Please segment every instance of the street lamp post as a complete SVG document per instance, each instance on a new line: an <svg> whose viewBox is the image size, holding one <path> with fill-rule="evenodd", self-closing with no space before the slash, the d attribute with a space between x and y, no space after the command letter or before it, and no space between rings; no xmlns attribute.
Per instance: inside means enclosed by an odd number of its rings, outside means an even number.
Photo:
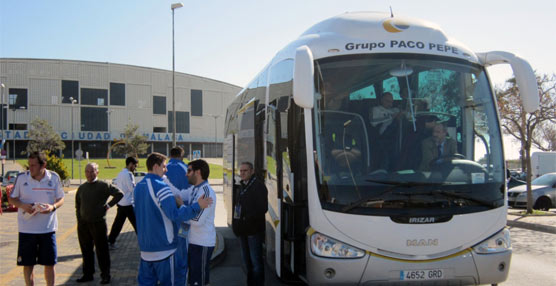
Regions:
<svg viewBox="0 0 556 286"><path fill-rule="evenodd" d="M183 7L183 4L180 2L176 3L171 4L172 16L172 115L172 124L173 122L172 139L173 147L177 146L176 145L176 122L175 99L175 55L174 32L174 10Z"/></svg>
<svg viewBox="0 0 556 286"><path fill-rule="evenodd" d="M106 110L107 116L107 132L110 133L111 133L110 128L110 116L112 112L113 111L108 109ZM111 150L108 155L109 155L111 159L112 158L111 155ZM110 146L110 142L108 145ZM111 139L111 136L110 137Z"/></svg>
<svg viewBox="0 0 556 286"><path fill-rule="evenodd" d="M77 100L72 97L70 97L71 107L71 148L72 166L72 179L74 179L74 115L73 117L74 108L73 108L75 103L77 103Z"/></svg>
<svg viewBox="0 0 556 286"><path fill-rule="evenodd" d="M215 133L214 140L215 146L214 144L215 155L216 157L217 143L217 118L221 116L219 115L209 115L214 118L215 128Z"/></svg>
<svg viewBox="0 0 556 286"><path fill-rule="evenodd" d="M1 138L2 142L0 150L2 154L4 150L5 139L4 134L4 127L5 123L4 116L4 104L3 106L4 100L4 91L6 87L4 83L2 83L1 85L0 83L1 91L0 107L1 129ZM4 176L4 158L2 158L2 179Z"/></svg>

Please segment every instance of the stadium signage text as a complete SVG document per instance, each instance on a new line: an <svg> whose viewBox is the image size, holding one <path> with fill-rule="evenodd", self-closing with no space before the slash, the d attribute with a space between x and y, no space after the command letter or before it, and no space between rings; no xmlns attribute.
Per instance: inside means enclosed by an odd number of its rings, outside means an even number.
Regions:
<svg viewBox="0 0 556 286"><path fill-rule="evenodd" d="M81 132L74 132L73 139L83 141L110 141L120 139L124 137L124 133L99 132L89 131L85 131ZM4 130L4 136L0 133L0 138L7 140L29 140L29 132L26 130ZM162 142L172 142L172 133L143 133L142 135L147 136L147 141ZM71 140L71 132L63 131L59 133L62 140ZM177 133L176 136L176 141L183 141L187 138L182 134Z"/></svg>

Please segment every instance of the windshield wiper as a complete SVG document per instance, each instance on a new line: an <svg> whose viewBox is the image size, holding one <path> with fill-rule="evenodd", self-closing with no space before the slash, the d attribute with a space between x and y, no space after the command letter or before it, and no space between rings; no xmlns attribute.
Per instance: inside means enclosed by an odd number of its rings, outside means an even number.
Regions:
<svg viewBox="0 0 556 286"><path fill-rule="evenodd" d="M415 195L434 195L438 194L443 195L449 197L457 198L477 203L478 204L484 206L493 207L495 206L493 202L486 201L474 198L470 196L459 193L449 191L441 190L431 190L433 191L422 192L400 193L396 193L396 195L414 196Z"/></svg>
<svg viewBox="0 0 556 286"><path fill-rule="evenodd" d="M468 195L442 190L435 190L430 192L433 194L441 194L445 196L463 199L466 200L477 203L478 204L484 206L493 207L495 206L493 202L491 201L486 201L474 198Z"/></svg>
<svg viewBox="0 0 556 286"><path fill-rule="evenodd" d="M450 185L453 184L448 182L440 183L429 182L411 181L392 181L380 180L368 179L365 181L370 182L384 184L389 185L405 187L420 186L437 186L446 185Z"/></svg>
<svg viewBox="0 0 556 286"><path fill-rule="evenodd" d="M420 182L404 181L400 182L390 181L376 180L368 179L365 181L388 185L392 185L379 194L365 197L358 200L346 206L342 210L342 212L347 212L363 204L371 201L375 201L379 199L384 195L393 191L398 187L403 187L410 188L408 187L427 186L435 186L446 185L441 183Z"/></svg>

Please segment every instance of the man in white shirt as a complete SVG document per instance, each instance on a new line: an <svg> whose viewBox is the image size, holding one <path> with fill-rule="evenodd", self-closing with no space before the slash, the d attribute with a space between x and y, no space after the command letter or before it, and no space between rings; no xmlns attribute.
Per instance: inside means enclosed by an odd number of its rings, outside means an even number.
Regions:
<svg viewBox="0 0 556 286"><path fill-rule="evenodd" d="M188 281L188 285L196 286L209 285L209 279L210 259L216 243L216 232L214 223L215 215L216 198L215 193L208 183L208 179L210 171L208 163L203 160L196 160L189 163L187 171L187 177L191 187L186 191L189 198L189 204L191 205L203 196L212 198L213 204L206 208L201 210L197 216L186 222L190 224L188 235L189 248L188 251L188 266L189 270Z"/></svg>
<svg viewBox="0 0 556 286"><path fill-rule="evenodd" d="M115 249L117 248L115 243L117 238L120 233L124 223L125 223L126 217L132 225L136 233L136 220L133 208L133 191L136 186L133 172L134 172L138 164L138 160L133 157L128 157L126 160L126 166L118 175L115 184L124 194L124 196L118 203L117 213L113 223L111 229L108 239L110 249Z"/></svg>
<svg viewBox="0 0 556 286"><path fill-rule="evenodd" d="M58 225L56 210L64 204L64 193L59 175L46 169L46 155L41 152L34 152L29 155L28 162L29 171L19 174L15 182L13 190L9 197L9 202L18 208L18 223L19 233L17 265L24 266L23 273L26 285L34 285L33 270L35 264L44 265L44 274L47 285L55 285L55 271L54 267L57 261L57 249L55 232Z"/></svg>
<svg viewBox="0 0 556 286"><path fill-rule="evenodd" d="M394 120L395 119L400 119L403 113L399 111L399 109L393 106L393 96L389 91L383 94L381 101L381 105L372 108L372 115L371 124L374 128L379 125L378 131L380 135L383 135L387 129L391 126Z"/></svg>

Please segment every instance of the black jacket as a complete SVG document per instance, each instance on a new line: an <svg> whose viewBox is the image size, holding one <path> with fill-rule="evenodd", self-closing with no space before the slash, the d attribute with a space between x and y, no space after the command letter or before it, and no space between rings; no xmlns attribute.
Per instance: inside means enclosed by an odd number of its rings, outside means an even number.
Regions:
<svg viewBox="0 0 556 286"><path fill-rule="evenodd" d="M235 204L233 210L232 228L236 236L247 236L257 234L265 231L265 214L268 209L268 200L267 198L268 192L263 182L253 176L247 184L241 183ZM239 218L236 218L236 211L238 208L238 204L241 209Z"/></svg>

